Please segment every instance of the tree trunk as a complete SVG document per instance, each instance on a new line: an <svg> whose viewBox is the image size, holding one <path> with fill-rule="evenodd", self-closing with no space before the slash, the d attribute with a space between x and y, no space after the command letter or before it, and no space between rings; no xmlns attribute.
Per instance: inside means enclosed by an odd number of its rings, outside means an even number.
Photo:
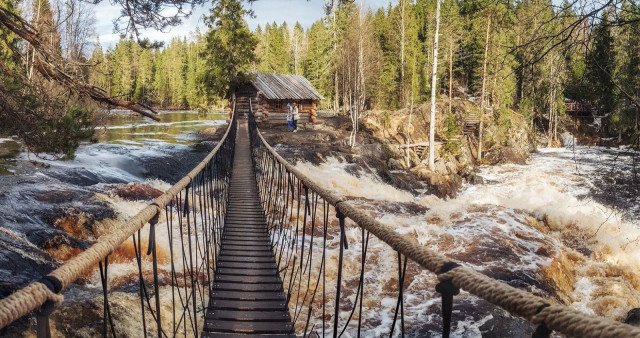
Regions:
<svg viewBox="0 0 640 338"><path fill-rule="evenodd" d="M334 58L334 64L337 59L337 50L338 52L337 45L338 41L337 40L337 25L336 18L337 4L338 0L332 0L332 10L333 14L332 18L333 22L333 36ZM334 110L339 113L339 91L338 70L337 66L336 64L334 74Z"/></svg>
<svg viewBox="0 0 640 338"><path fill-rule="evenodd" d="M481 106L479 130L478 145L478 160L482 160L482 146L484 117L485 101L486 86L487 72L487 67L489 44L491 18L490 14L487 19L484 56L483 65L483 75L481 95Z"/></svg>
<svg viewBox="0 0 640 338"><path fill-rule="evenodd" d="M436 99L437 66L438 44L438 39L440 19L440 13L441 1L437 0L436 15L436 25L434 38L433 55L432 82L431 80L431 100L430 119L429 142L429 166L430 170L434 170L435 142L435 121Z"/></svg>
<svg viewBox="0 0 640 338"><path fill-rule="evenodd" d="M404 107L406 102L405 74L405 32L406 28L405 25L405 9L406 5L405 4L406 0L400 0L401 12L401 79L400 77L401 85L401 106Z"/></svg>
<svg viewBox="0 0 640 338"><path fill-rule="evenodd" d="M453 56L452 58L453 48L453 39L452 35L450 35L449 40L449 114L453 113L452 112L452 81L453 77L452 68L452 64Z"/></svg>
<svg viewBox="0 0 640 338"><path fill-rule="evenodd" d="M414 56L413 64L412 85L410 94L411 98L411 102L408 121L407 127L406 148L406 160L407 168L410 168L410 159L409 146L411 142L411 128L412 116L414 105L414 97L415 81L416 59Z"/></svg>

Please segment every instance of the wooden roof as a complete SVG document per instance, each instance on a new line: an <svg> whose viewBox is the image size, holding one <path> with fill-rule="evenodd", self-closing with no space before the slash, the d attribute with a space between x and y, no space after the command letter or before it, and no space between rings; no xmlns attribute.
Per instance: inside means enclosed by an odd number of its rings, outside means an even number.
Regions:
<svg viewBox="0 0 640 338"><path fill-rule="evenodd" d="M294 100L303 100L307 99L316 100L320 100L324 98L305 77L297 75L283 74L259 73L255 73L255 77L251 82L261 93L265 99L278 99L285 100L289 99Z"/></svg>

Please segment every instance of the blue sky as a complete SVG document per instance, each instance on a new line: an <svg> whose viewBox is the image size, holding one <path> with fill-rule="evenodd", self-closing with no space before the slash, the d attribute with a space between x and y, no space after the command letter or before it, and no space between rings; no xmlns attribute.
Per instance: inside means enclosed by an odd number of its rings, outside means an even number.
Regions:
<svg viewBox="0 0 640 338"><path fill-rule="evenodd" d="M263 26L266 23L287 21L289 23L299 22L303 27L307 28L324 14L324 0L257 0L251 6L255 13L256 18L246 18L252 30L259 24ZM109 0L103 0L96 8L96 27L100 42L105 49L111 47L118 41L119 36L113 32L113 20L118 17L120 9L111 5ZM169 32L144 31L143 36L155 40L169 41L173 36L188 36L189 32L195 31L197 27L202 31L206 30L202 17L209 12L210 3L202 7L198 7L190 18L184 20L181 26L173 27ZM365 6L376 8L389 5L389 0L364 0ZM395 3L398 0L390 0Z"/></svg>

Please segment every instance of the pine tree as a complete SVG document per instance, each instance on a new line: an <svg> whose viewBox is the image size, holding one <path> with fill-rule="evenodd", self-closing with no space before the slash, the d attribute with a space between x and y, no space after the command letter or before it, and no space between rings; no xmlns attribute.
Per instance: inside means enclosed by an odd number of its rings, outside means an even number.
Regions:
<svg viewBox="0 0 640 338"><path fill-rule="evenodd" d="M205 80L208 92L213 96L224 98L228 97L237 86L246 81L247 74L245 73L256 59L254 51L257 40L252 34L243 18L246 13L240 0L219 0L212 10L208 22L210 29L206 36L207 42L208 58L210 67Z"/></svg>

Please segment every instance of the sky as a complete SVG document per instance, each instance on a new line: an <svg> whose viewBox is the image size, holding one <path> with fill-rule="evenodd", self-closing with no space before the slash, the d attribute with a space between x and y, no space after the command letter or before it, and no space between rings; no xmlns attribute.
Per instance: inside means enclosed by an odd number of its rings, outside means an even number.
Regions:
<svg viewBox="0 0 640 338"><path fill-rule="evenodd" d="M245 18L253 31L258 25L263 26L267 23L275 22L280 23L286 21L291 24L297 21L305 28L309 28L312 23L323 16L325 0L259 0L250 5L255 14L255 18ZM145 31L142 35L152 40L169 42L172 37L178 36L183 37L199 28L202 33L207 29L202 19L204 15L208 13L212 3L208 2L204 7L197 7L190 18L183 20L182 25L174 27L164 33L151 30ZM103 0L96 8L96 27L101 45L106 49L114 46L119 39L119 35L113 32L113 20L119 16L120 11L119 7L111 5L109 0ZM389 1L396 2L397 0L364 0L365 6L376 9L382 6L387 6Z"/></svg>

